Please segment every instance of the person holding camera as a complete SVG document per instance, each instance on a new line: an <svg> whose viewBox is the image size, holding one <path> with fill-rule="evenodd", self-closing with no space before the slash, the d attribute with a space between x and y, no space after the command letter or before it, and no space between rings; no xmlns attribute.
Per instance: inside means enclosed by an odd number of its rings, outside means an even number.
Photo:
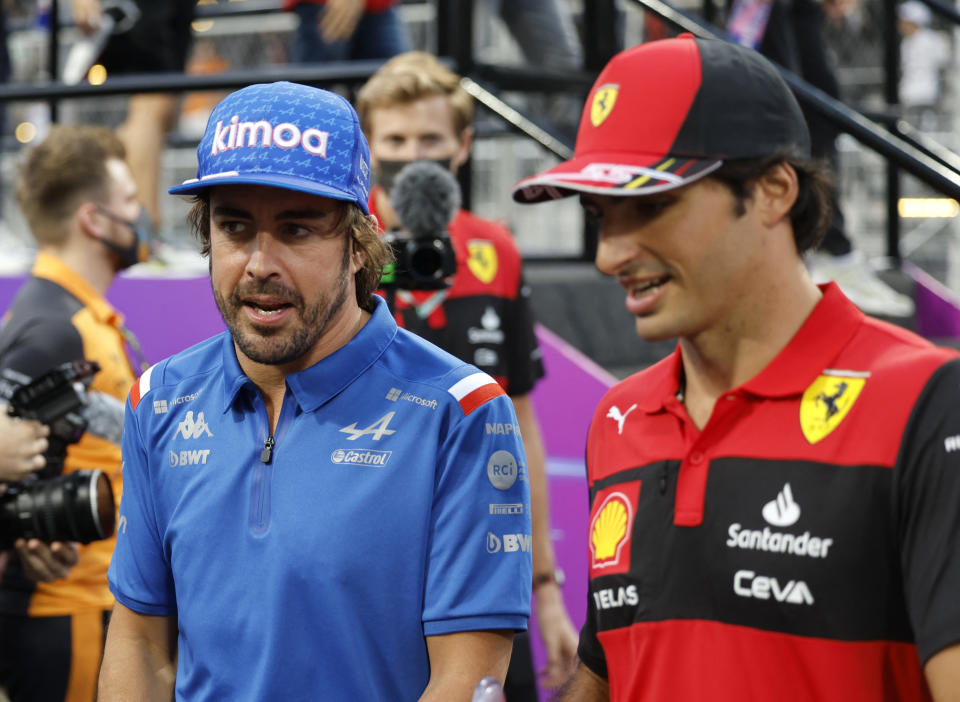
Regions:
<svg viewBox="0 0 960 702"><path fill-rule="evenodd" d="M22 481L46 465L44 454L48 446L49 427L36 421L18 419L0 412L0 496L5 491L5 483ZM17 539L15 547L26 578L40 582L47 582L65 577L78 558L75 544L68 543L45 544L35 539ZM9 552L0 551L0 580L10 556Z"/></svg>
<svg viewBox="0 0 960 702"><path fill-rule="evenodd" d="M495 377L513 401L528 461L533 527L533 590L535 594L535 618L548 655L543 681L547 687L557 687L569 677L575 660L577 637L565 607L561 590L563 575L556 567L550 532L544 448L529 393L543 373L528 292L523 280L521 258L511 233L502 226L459 209L447 227L456 259L456 271L449 286L438 290L390 290L398 323ZM433 161L453 174L468 160L472 139L473 98L461 87L459 77L426 52L410 52L394 57L381 67L357 93L357 110L371 146L371 158L378 185L372 190L369 205L385 231L406 227L397 214L401 204L390 201L399 172L414 161ZM537 690L528 636L517 636L505 691L510 700L536 700Z"/></svg>
<svg viewBox="0 0 960 702"><path fill-rule="evenodd" d="M124 492L117 545L108 576L117 601L111 619L100 682L99 702L155 699L224 702L232 700L466 700L482 677L505 675L514 631L526 629L530 603L530 526L522 444L517 436L485 433L485 426L515 426L513 407L493 377L397 327L383 299L374 294L391 253L368 212L369 149L351 104L334 93L288 81L248 86L227 96L214 108L198 147L198 175L169 191L195 198L190 218L210 264L213 296L228 330L150 367L131 390L123 430ZM504 502L521 508L510 514L494 514L489 505Z"/></svg>
<svg viewBox="0 0 960 702"><path fill-rule="evenodd" d="M127 344L132 338L120 315L104 297L118 272L148 256L148 234L122 144L110 130L96 125L53 126L47 138L24 153L18 172L17 199L39 250L30 276L17 293L0 330L0 367L34 379L61 365L82 359L99 363L99 368L88 389L123 401L138 372L128 358ZM113 600L105 577L115 540L111 538L84 545L42 544L35 538L21 544L9 558L0 587L0 682L13 702L93 701L105 625ZM97 468L111 477L118 500L121 487L120 446L89 431L68 447L52 441L46 452L46 467L35 474L50 479L61 466L64 474ZM70 571L53 567L76 548L77 562ZM36 578L38 566L46 566L46 577Z"/></svg>

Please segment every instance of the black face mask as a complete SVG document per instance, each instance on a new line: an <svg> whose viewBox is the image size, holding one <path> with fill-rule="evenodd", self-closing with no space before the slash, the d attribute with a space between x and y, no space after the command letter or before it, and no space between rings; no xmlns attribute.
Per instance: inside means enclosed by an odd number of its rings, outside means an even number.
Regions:
<svg viewBox="0 0 960 702"><path fill-rule="evenodd" d="M139 263L146 262L150 255L150 242L154 234L154 228L146 210L142 210L136 220L129 221L101 207L96 208L109 219L125 225L130 228L134 235L134 240L129 246L122 246L100 238L102 244L118 255L120 262L120 271Z"/></svg>
<svg viewBox="0 0 960 702"><path fill-rule="evenodd" d="M377 169L375 170L376 182L379 185L386 191L389 196L393 188L396 177L403 168L409 164L419 161L429 161L439 166L447 171L451 171L452 163L452 156L445 159L417 159L410 161L397 161L379 160Z"/></svg>

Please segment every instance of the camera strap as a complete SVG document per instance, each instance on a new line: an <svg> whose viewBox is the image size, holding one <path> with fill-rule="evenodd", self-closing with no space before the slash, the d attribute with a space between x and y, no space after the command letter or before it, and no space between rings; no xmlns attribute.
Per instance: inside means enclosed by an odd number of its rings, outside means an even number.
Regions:
<svg viewBox="0 0 960 702"><path fill-rule="evenodd" d="M432 294L423 302L418 304L412 292L407 290L396 290L396 297L414 310L420 319L427 319L447 298L449 289L437 290Z"/></svg>

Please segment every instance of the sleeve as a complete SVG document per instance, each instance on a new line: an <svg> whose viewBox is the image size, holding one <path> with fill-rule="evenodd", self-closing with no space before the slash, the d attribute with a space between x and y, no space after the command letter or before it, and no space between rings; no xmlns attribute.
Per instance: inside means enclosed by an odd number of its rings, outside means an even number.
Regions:
<svg viewBox="0 0 960 702"><path fill-rule="evenodd" d="M0 368L13 370L28 376L33 379L51 370L59 365L84 358L84 351L82 338L78 331L69 323L39 319L20 331L16 339L3 354L0 360Z"/></svg>
<svg viewBox="0 0 960 702"><path fill-rule="evenodd" d="M952 360L933 374L916 404L907 427L898 463L897 512L905 595L921 661L925 662L943 648L960 641L960 534L960 402L960 360Z"/></svg>
<svg viewBox="0 0 960 702"><path fill-rule="evenodd" d="M510 338L508 353L509 362L508 377L508 387L511 395L525 395L531 391L538 380L544 376L541 353L534 330L534 318L530 298L531 292L521 273L516 297L510 302L509 319Z"/></svg>
<svg viewBox="0 0 960 702"><path fill-rule="evenodd" d="M604 651L597 635L598 612L592 594L592 587L588 576L586 616L580 635L578 647L578 658L593 672L604 679L608 679L608 671ZM590 450L596 440L593 434L597 423L592 420L588 433L588 440L586 450L586 463L589 477L591 461L594 452ZM591 486L589 500L591 514L595 492ZM589 554L587 554L587 564L591 563Z"/></svg>
<svg viewBox="0 0 960 702"><path fill-rule="evenodd" d="M503 629L526 630L530 610L532 580L530 502L525 457L511 400L500 391L498 395L486 401L455 423L440 447L429 539L423 618L424 632L427 636L461 631ZM511 427L508 432L488 431L489 427Z"/></svg>
<svg viewBox="0 0 960 702"><path fill-rule="evenodd" d="M163 616L176 614L176 603L172 576L162 543L162 534L156 517L155 492L151 486L149 456L145 448L139 418L127 400L122 438L122 452L124 489L117 528L117 540L108 573L110 590L119 602L130 609L143 614Z"/></svg>

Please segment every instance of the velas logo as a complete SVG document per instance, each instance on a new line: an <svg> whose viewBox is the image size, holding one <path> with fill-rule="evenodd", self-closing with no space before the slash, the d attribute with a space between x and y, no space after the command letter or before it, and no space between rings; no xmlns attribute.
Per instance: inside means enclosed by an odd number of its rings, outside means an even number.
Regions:
<svg viewBox="0 0 960 702"><path fill-rule="evenodd" d="M632 481L600 491L594 498L589 530L590 548L590 577L596 577L607 574L628 572L630 567L630 545L637 500L640 489L640 481Z"/></svg>
<svg viewBox="0 0 960 702"><path fill-rule="evenodd" d="M240 121L239 115L234 115L226 125L221 120L217 122L212 141L211 155L214 156L227 151L240 148L277 147L285 149L301 148L311 155L326 158L329 133L315 128L301 129L296 125L286 121L275 125L265 120L251 121Z"/></svg>

